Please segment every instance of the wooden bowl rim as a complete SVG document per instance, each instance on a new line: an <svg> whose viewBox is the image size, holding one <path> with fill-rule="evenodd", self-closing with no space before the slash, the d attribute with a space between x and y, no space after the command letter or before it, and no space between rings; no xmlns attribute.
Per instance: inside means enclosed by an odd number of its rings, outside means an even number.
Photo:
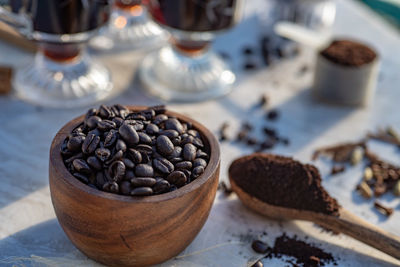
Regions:
<svg viewBox="0 0 400 267"><path fill-rule="evenodd" d="M198 130L208 141L210 148L210 159L204 173L193 181L174 191L157 195L147 196L128 196L111 193L92 188L75 178L66 168L60 152L62 144L65 139L71 131L81 124L85 115L77 117L65 124L57 133L52 142L50 150L50 164L58 169L61 178L65 183L82 191L88 194L107 199L117 201L133 203L155 203L181 197L186 194L199 188L209 180L217 170L220 162L220 151L219 144L215 136L204 126L200 123L186 116L179 113L168 110L164 114L177 117L180 120L186 122L191 122L196 130ZM140 111L148 108L151 106L126 106L132 111Z"/></svg>

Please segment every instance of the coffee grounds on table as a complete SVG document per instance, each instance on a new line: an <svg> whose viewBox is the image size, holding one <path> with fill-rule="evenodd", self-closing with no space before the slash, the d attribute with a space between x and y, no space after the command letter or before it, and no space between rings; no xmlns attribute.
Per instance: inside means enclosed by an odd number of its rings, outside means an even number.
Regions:
<svg viewBox="0 0 400 267"><path fill-rule="evenodd" d="M341 65L358 67L371 62L375 59L377 55L372 49L365 45L357 42L346 40L335 40L326 48L319 53L327 59L333 62Z"/></svg>
<svg viewBox="0 0 400 267"><path fill-rule="evenodd" d="M331 197L321 185L321 178L318 169L311 165L305 165L291 158L269 154L255 153L246 157L240 158L234 161L229 168L229 175L235 182L239 186L246 192L264 202L272 205L303 210L307 210L320 213L337 216L339 215L339 205L335 199Z"/></svg>
<svg viewBox="0 0 400 267"><path fill-rule="evenodd" d="M333 257L331 253L326 252L312 244L310 244L304 241L298 240L296 236L292 238L283 233L282 235L276 238L275 243L273 248L270 248L270 253L264 258L280 258L284 255L293 257L296 259L296 263L294 263L289 260L287 260L288 263L292 263L293 266L303 265L304 266L325 266L325 264L330 263L337 265L335 258Z"/></svg>

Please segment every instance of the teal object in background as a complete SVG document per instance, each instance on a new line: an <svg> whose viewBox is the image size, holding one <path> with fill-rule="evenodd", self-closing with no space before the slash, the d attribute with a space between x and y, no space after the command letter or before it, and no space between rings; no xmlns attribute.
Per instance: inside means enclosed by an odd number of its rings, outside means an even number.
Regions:
<svg viewBox="0 0 400 267"><path fill-rule="evenodd" d="M359 0L367 5L397 27L399 30L400 28L400 0Z"/></svg>

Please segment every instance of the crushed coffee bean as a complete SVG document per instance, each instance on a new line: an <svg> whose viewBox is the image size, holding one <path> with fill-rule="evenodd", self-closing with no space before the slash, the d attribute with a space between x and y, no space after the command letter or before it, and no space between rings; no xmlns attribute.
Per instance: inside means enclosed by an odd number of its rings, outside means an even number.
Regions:
<svg viewBox="0 0 400 267"><path fill-rule="evenodd" d="M289 259L284 260L288 263L292 263L293 266L311 266L309 267L325 266L325 264L330 264L337 265L336 260L331 253L326 252L320 248L313 244L310 244L302 240L298 240L296 236L292 237L293 238L289 237L284 233L275 239L274 246L270 249L270 253L264 258L272 259L270 258L280 258L283 256L287 256L295 258L297 262L293 263Z"/></svg>
<svg viewBox="0 0 400 267"><path fill-rule="evenodd" d="M159 106L146 109L142 111L134 112L120 105L108 106L102 105L97 109L90 109L87 113L84 120L64 141L61 151L65 165L72 175L84 183L94 188L112 193L136 196L145 196L164 193L173 191L198 178L204 171L207 166L209 158L209 148L204 145L203 137L191 124L165 114L165 107Z"/></svg>
<svg viewBox="0 0 400 267"><path fill-rule="evenodd" d="M376 201L374 202L374 206L379 212L388 217L392 215L394 211L393 208L389 208Z"/></svg>
<svg viewBox="0 0 400 267"><path fill-rule="evenodd" d="M246 192L266 203L278 206L303 210L308 210L316 212L335 216L339 216L339 205L336 200L330 196L322 186L320 174L316 167L307 164L305 165L291 158L269 154L256 153L235 160L229 167L229 175L236 183L240 187Z"/></svg>

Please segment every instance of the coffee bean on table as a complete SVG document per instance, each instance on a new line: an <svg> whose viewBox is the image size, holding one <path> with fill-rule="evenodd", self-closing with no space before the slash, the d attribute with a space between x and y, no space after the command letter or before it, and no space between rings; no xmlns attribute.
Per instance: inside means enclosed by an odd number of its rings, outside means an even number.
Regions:
<svg viewBox="0 0 400 267"><path fill-rule="evenodd" d="M79 180L91 187L108 192L129 196L143 196L171 192L195 179L203 173L209 159L209 148L205 148L203 138L196 128L194 130L192 123L181 121L175 117L165 114L165 107L153 107L137 112L132 112L120 105L108 106L102 105L98 110L90 108L81 124L71 131L62 144L60 151L66 167L69 172Z"/></svg>
<svg viewBox="0 0 400 267"><path fill-rule="evenodd" d="M262 254L266 253L268 250L268 245L265 243L259 240L256 240L252 242L252 249L256 252Z"/></svg>

